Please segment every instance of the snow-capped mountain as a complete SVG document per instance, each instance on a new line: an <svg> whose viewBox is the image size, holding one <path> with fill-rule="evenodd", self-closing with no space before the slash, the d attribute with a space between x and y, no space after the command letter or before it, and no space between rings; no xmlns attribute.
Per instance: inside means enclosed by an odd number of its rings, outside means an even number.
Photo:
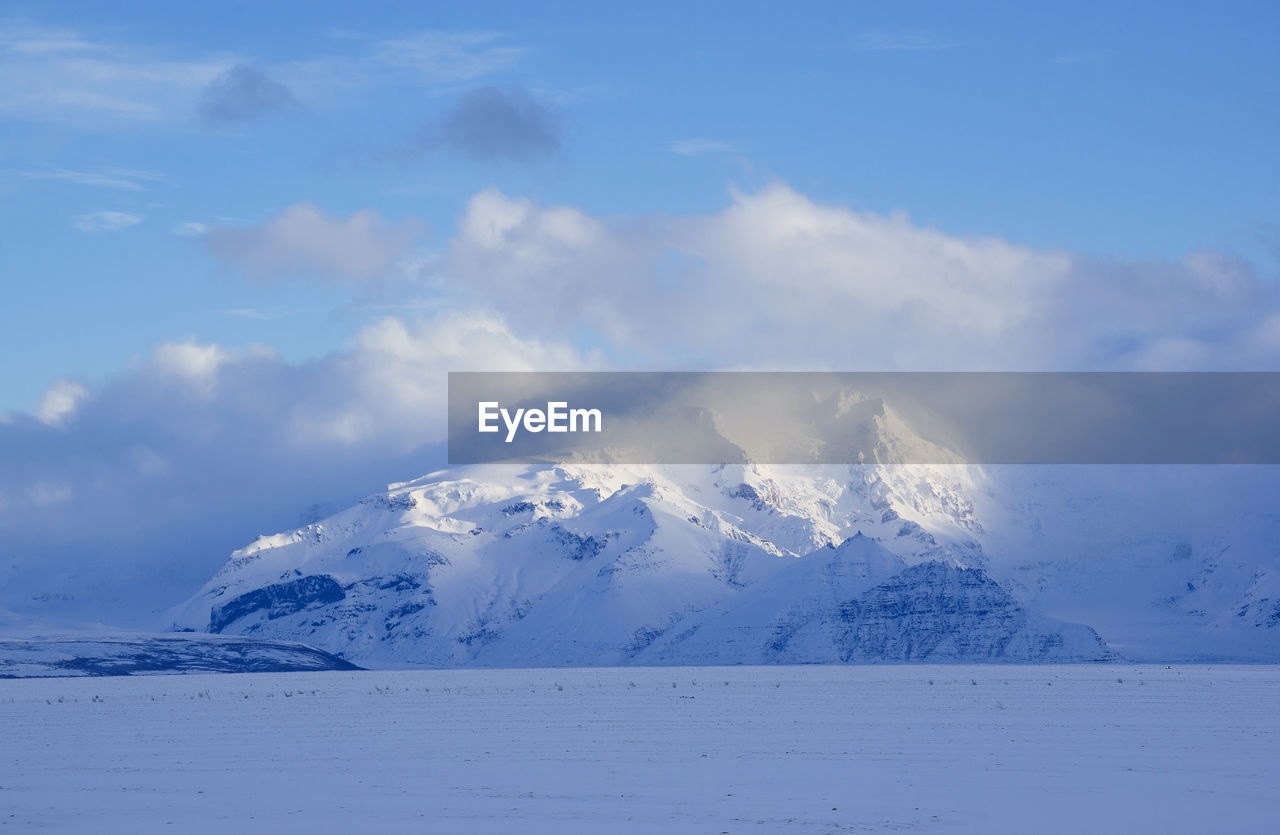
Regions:
<svg viewBox="0 0 1280 835"><path fill-rule="evenodd" d="M811 468L561 466L489 466L459 468L396 486L328 519L286 534L264 537L233 555L223 570L174 616L176 627L301 641L360 662L511 665L746 663L931 660L1103 660L1113 655L1090 629L1047 620L1028 612L986 574L977 524L963 482L935 468L849 468L814 478Z"/></svg>
<svg viewBox="0 0 1280 835"><path fill-rule="evenodd" d="M848 466L766 466L740 462L713 467L585 463L491 464L448 469L392 487L322 521L259 540L234 553L220 572L171 616L171 627L303 642L361 663L445 665L554 665L855 662L930 660L1078 661L1115 658L1268 660L1280 657L1276 547L1280 518L1266 512L1278 486L1270 468L975 467L938 448L928 455L940 465L894 465L895 452L927 444L880 402L833 403L834 421L858 415L867 463Z"/></svg>

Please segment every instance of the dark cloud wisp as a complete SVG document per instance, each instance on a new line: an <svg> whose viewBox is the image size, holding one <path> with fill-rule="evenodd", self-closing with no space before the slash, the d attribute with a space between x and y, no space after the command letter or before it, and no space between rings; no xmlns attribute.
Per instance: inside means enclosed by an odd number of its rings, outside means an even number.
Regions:
<svg viewBox="0 0 1280 835"><path fill-rule="evenodd" d="M301 104L285 86L254 67L242 64L231 68L210 82L202 91L199 103L199 114L206 123L213 125L228 125L245 123L273 116L298 112L302 110Z"/></svg>
<svg viewBox="0 0 1280 835"><path fill-rule="evenodd" d="M504 92L492 87L484 87L469 91L440 123L428 131L428 141L481 160L509 159L521 161L552 156L559 151L561 140L561 121L553 109L521 89Z"/></svg>

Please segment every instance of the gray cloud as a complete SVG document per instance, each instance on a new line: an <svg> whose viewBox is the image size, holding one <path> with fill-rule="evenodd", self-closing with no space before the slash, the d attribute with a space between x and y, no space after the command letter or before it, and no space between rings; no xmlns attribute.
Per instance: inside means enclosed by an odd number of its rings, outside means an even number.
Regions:
<svg viewBox="0 0 1280 835"><path fill-rule="evenodd" d="M258 536L307 523L307 508L321 501L329 513L393 480L416 477L443 464L444 406L447 371L460 367L502 370L582 367L577 353L558 344L517 338L498 318L477 314L445 314L426 321L380 320L360 331L350 349L313 361L291 364L262 346L239 351L191 342L161 344L129 370L92 390L71 380L54 382L34 414L0 414L0 608L112 620L127 613L136 625L155 629L159 612L189 594L219 568L229 552Z"/></svg>
<svg viewBox="0 0 1280 835"><path fill-rule="evenodd" d="M233 125L300 111L303 107L287 88L258 69L241 63L229 69L214 79L202 90L198 108L201 117L208 123L214 125Z"/></svg>
<svg viewBox="0 0 1280 835"><path fill-rule="evenodd" d="M549 107L521 89L504 92L492 87L483 87L468 92L434 130L428 130L428 142L436 140L448 148L482 160L505 159L524 160L554 155L560 149L560 117Z"/></svg>
<svg viewBox="0 0 1280 835"><path fill-rule="evenodd" d="M253 227L204 226L189 231L201 237L205 245L215 256L255 276L316 276L332 279L366 281L386 276L423 230L422 224L411 219L398 224L387 223L375 211L363 210L344 218L327 213L308 203L299 203L287 208L269 221Z"/></svg>

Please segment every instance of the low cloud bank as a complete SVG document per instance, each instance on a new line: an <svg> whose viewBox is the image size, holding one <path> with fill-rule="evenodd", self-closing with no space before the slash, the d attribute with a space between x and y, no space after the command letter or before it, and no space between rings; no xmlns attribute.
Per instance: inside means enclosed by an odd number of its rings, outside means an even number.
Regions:
<svg viewBox="0 0 1280 835"><path fill-rule="evenodd" d="M370 281L395 272L447 311L426 319L385 318L363 329L349 348L312 362L286 363L270 348L233 349L194 342L161 344L137 366L94 388L72 379L53 383L34 414L0 415L0 608L128 621L140 625L213 573L229 551L264 533L288 528L392 481L415 477L443 463L445 373L451 370L574 370L583 368L885 370L1277 370L1280 366L1280 302L1275 283L1233 256L1201 251L1177 261L1105 259L1026 247L1000 239L959 237L917 225L904 215L878 215L817 203L782 184L734 197L725 210L704 216L600 218L570 206L547 206L492 190L476 195L463 210L455 236L439 255L420 263L407 260L417 229L363 211L342 219L301 203L257 228L207 230L204 245L231 265L268 275L304 273L328 280Z"/></svg>

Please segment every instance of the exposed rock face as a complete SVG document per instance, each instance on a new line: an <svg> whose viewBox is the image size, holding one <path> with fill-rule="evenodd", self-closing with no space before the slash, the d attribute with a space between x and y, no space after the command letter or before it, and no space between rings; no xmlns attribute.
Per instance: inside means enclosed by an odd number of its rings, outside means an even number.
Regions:
<svg viewBox="0 0 1280 835"><path fill-rule="evenodd" d="M345 592L332 577L325 575L313 575L286 582L272 584L240 595L225 603L211 609L208 631L217 634L234 622L255 613L263 613L267 619L274 619L310 608L315 608L345 599Z"/></svg>
<svg viewBox="0 0 1280 835"><path fill-rule="evenodd" d="M361 669L346 660L308 646L291 643L199 634L167 635L126 635L111 637L79 637L0 640L0 678L110 676L166 673L253 672L292 672Z"/></svg>
<svg viewBox="0 0 1280 835"><path fill-rule="evenodd" d="M1011 596L982 571L930 562L912 566L838 610L845 627L836 638L842 661L899 661L964 660L968 661L1103 660L1113 656L1093 630L1083 626L1050 622L1025 611Z"/></svg>
<svg viewBox="0 0 1280 835"><path fill-rule="evenodd" d="M736 664L802 663L987 662L1094 662L1117 658L1091 628L1044 618L1026 610L981 570L931 561L910 566L865 536L857 535L838 547L821 549L780 572L769 584L749 590L722 607L691 617L681 629L652 642L647 659L667 663Z"/></svg>

